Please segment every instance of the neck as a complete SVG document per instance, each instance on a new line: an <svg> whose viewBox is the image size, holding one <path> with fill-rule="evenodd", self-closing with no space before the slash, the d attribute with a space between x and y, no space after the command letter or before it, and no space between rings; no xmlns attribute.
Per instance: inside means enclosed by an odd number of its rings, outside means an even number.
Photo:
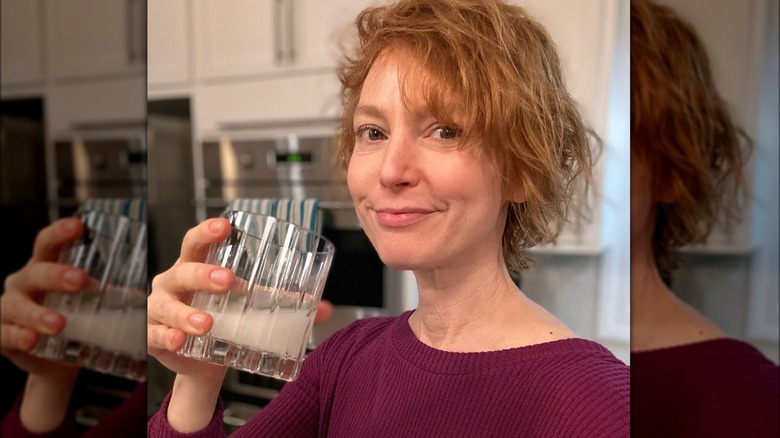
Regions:
<svg viewBox="0 0 780 438"><path fill-rule="evenodd" d="M649 239L638 241L632 239L631 246L631 278L630 282L631 288L631 311L632 319L637 316L640 320L644 314L648 314L659 297L664 295L671 294L671 292L664 282L656 265L654 257L651 243Z"/></svg>
<svg viewBox="0 0 780 438"><path fill-rule="evenodd" d="M641 351L667 347L721 337L725 335L717 327L694 309L678 298L664 283L654 260L651 233L641 238L632 238L631 247L631 351Z"/></svg>
<svg viewBox="0 0 780 438"><path fill-rule="evenodd" d="M510 348L532 343L539 332L550 333L549 326L551 315L525 297L512 281L502 259L492 263L488 262L455 269L415 272L419 293L419 306L409 320L410 326L420 341L431 347L447 351L486 351Z"/></svg>

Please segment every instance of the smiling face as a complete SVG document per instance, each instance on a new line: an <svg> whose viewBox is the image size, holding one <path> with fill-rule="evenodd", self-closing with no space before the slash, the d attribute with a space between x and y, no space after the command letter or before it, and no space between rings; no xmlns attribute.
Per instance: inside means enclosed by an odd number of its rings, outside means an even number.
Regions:
<svg viewBox="0 0 780 438"><path fill-rule="evenodd" d="M501 249L501 239L506 217L506 208L499 178L487 161L475 148L459 148L461 128L440 122L429 111L422 93L404 96L401 87L401 74L409 70L399 68L408 58L395 51L385 51L374 63L363 85L353 124L356 138L355 147L348 166L348 185L362 226L381 258L387 265L397 269L421 270L470 267L475 261L492 262L504 267Z"/></svg>

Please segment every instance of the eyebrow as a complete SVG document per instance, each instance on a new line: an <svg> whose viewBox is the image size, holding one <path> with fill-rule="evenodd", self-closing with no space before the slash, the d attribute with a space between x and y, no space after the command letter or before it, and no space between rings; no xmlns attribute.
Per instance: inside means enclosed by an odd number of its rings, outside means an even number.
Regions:
<svg viewBox="0 0 780 438"><path fill-rule="evenodd" d="M385 111L379 106L371 104L362 104L357 106L353 117L361 116L368 117L373 117L383 119L385 118ZM418 119L422 119L428 117L432 117L432 115L428 109L419 109L413 112L414 117Z"/></svg>
<svg viewBox="0 0 780 438"><path fill-rule="evenodd" d="M358 105L355 111L355 116L367 116L380 118L384 118L384 111L379 107L374 105L368 104L362 104Z"/></svg>

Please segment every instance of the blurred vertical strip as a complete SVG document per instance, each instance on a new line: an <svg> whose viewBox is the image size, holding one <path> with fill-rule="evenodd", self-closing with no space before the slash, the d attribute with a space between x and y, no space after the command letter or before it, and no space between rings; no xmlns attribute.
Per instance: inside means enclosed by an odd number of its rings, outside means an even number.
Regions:
<svg viewBox="0 0 780 438"><path fill-rule="evenodd" d="M780 146L778 139L778 0L631 0L631 77L632 363L632 436L776 436L780 435L780 375L778 364L780 335L778 267L778 222Z"/></svg>
<svg viewBox="0 0 780 438"><path fill-rule="evenodd" d="M146 197L146 0L0 0L1 61L0 78L0 225L6 250L0 269L0 279L21 268L30 257L37 232L56 218L68 215L81 203L92 197ZM86 431L99 421L102 414L118 406L136 389L135 382L91 372L82 372L71 402L71 409L79 431ZM25 376L3 356L0 363L3 387L0 403L1 412L7 412L24 385ZM143 433L146 417L142 411L137 415L128 412L113 435L122 437L124 433Z"/></svg>

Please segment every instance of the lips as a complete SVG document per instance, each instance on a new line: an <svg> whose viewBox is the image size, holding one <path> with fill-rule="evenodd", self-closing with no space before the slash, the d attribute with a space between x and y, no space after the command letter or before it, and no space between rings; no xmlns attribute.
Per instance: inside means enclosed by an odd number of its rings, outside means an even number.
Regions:
<svg viewBox="0 0 780 438"><path fill-rule="evenodd" d="M394 228L400 228L410 226L424 219L435 212L431 210L417 209L410 208L408 209L381 209L375 211L378 222L382 225Z"/></svg>

